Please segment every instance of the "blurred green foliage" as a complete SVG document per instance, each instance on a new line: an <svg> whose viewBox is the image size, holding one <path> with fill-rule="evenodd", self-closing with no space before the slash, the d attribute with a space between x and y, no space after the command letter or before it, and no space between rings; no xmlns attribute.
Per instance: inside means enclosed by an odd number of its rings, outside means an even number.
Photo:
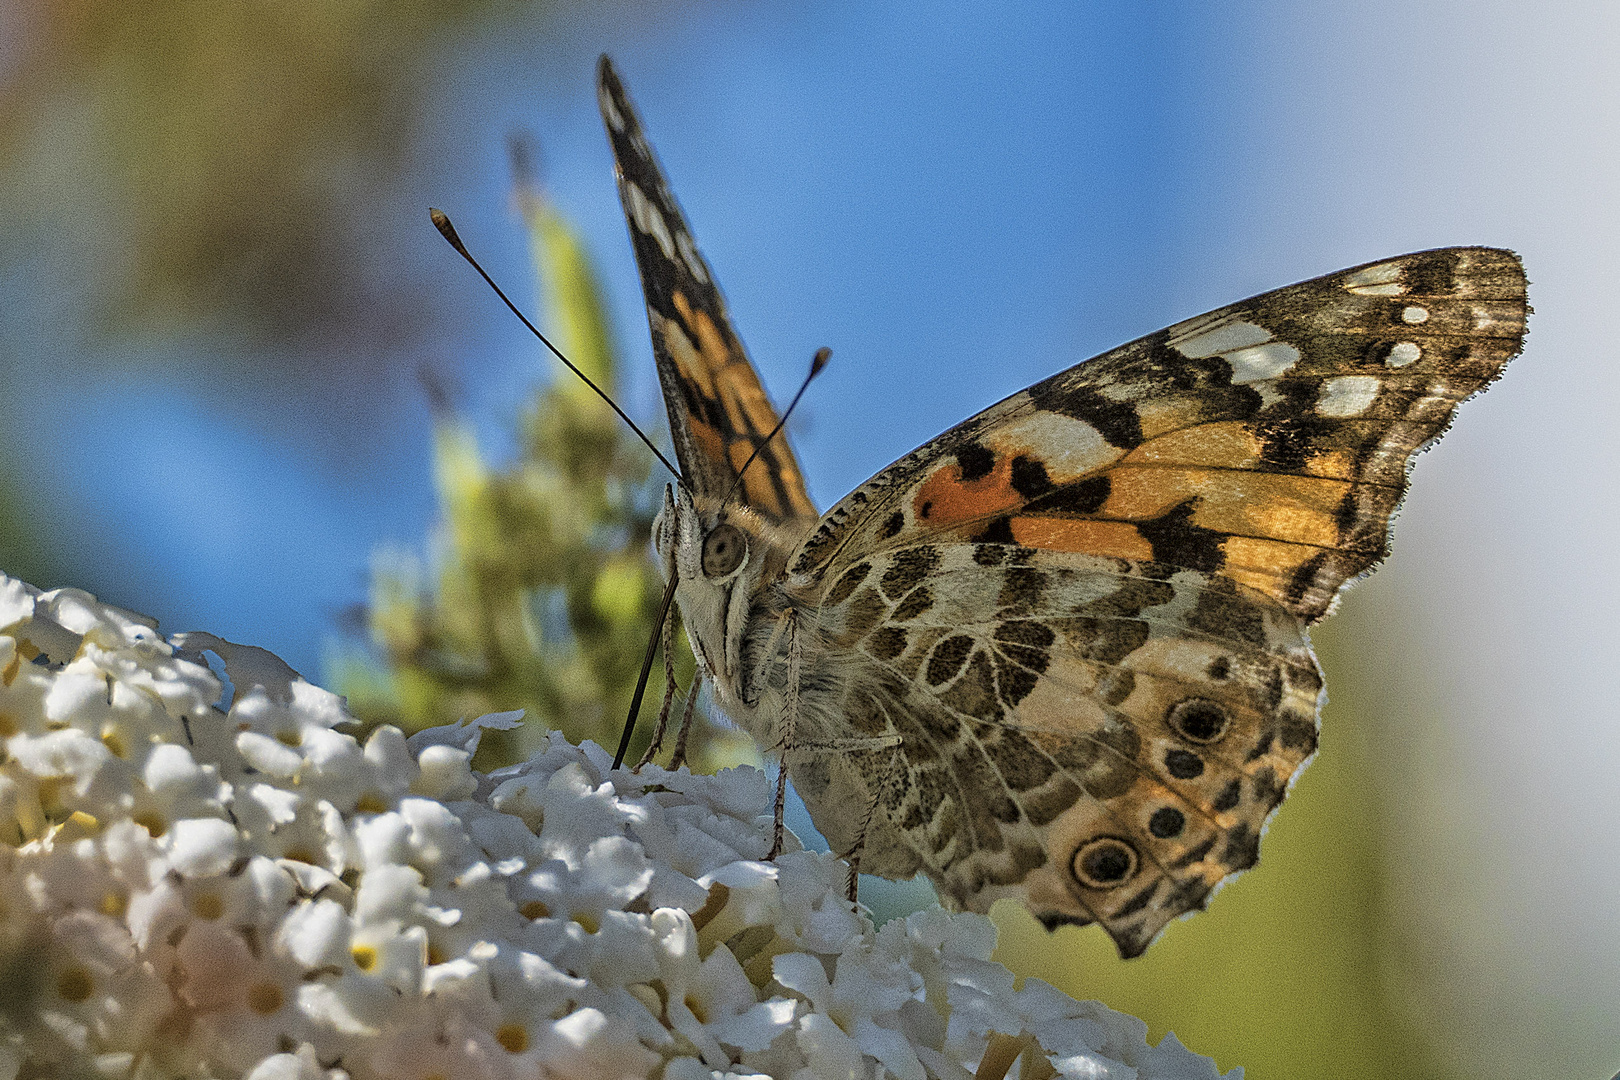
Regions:
<svg viewBox="0 0 1620 1080"><path fill-rule="evenodd" d="M355 385L378 385L401 354L421 350L437 333L442 306L430 283L411 274L414 233L386 226L413 167L412 156L458 45L502 21L543 20L570 0L247 0L223 4L204 0L0 0L0 193L8 218L0 237L0 277L7 289L0 336L0 367L20 378L41 360L36 342L47 339L88 383L108 368L142 365L190 374L203 390L257 381L271 398L305 393L304 414L329 417L332 432L364 432L392 418L368 413L388 399L353 393ZM82 536L54 531L53 508L24 483L16 425L0 410L0 565L39 584L91 584L73 553ZM334 437L333 458L357 452ZM33 408L26 395L13 395L12 410Z"/></svg>
<svg viewBox="0 0 1620 1080"><path fill-rule="evenodd" d="M50 250L68 262L102 316L123 331L163 334L214 325L271 345L294 335L311 347L341 335L352 341L397 341L413 332L412 301L380 267L375 236L358 224L371 220L404 167L447 43L497 17L551 6L510 0L398 0L369 4L335 0L217 3L206 0L57 0L49 4L16 4L0 18L0 34L8 38L0 74L0 181L15 228L0 240L0 265Z"/></svg>
<svg viewBox="0 0 1620 1080"><path fill-rule="evenodd" d="M605 403L575 376L564 372L542 389L524 415L520 454L512 464L494 469L485 461L469 427L441 400L436 410L435 475L444 518L425 560L405 551L382 552L375 566L367 621L381 665L350 655L337 664L335 689L349 696L350 706L367 724L393 723L408 731L497 711L525 708L529 723L517 731L486 737L478 764L486 768L520 758L548 728L615 748L664 586L648 554L651 524L661 499L661 477L649 477L650 454ZM517 200L529 233L552 341L601 387L613 394L616 364L595 276L573 230L532 184L520 181ZM753 757L746 735L718 727L698 709L688 750L693 767L710 770ZM663 664L656 664L631 751L635 761L651 737L665 683ZM671 655L682 692L673 702L672 734L695 666L680 634Z"/></svg>

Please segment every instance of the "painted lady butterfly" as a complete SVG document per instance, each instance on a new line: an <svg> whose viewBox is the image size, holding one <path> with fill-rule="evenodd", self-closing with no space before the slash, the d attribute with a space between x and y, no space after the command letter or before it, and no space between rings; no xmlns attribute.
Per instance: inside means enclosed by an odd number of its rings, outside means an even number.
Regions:
<svg viewBox="0 0 1620 1080"><path fill-rule="evenodd" d="M881 471L823 515L817 515L786 437L764 443L778 422L611 64L602 58L598 90L646 299L656 360L684 482L668 490L655 532L700 669L725 713L783 759L819 830L866 871L895 879L926 872L946 902L983 912L1000 896L1020 894L1045 925L1100 922L1126 957L1141 953L1171 918L1204 906L1223 880L1255 864L1263 827L1316 747L1323 680L1305 630L1331 610L1344 585L1380 562L1413 455L1444 432L1458 403L1488 385L1520 349L1528 310L1521 262L1508 250L1451 247L1387 259L1267 293L1149 335L1055 375L983 411Z"/></svg>

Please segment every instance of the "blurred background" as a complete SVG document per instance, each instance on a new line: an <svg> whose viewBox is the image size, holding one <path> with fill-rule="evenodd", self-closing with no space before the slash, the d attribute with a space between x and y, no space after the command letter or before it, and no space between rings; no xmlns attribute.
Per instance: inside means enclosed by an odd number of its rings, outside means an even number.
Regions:
<svg viewBox="0 0 1620 1080"><path fill-rule="evenodd" d="M0 0L0 568L45 587L71 583L163 622L267 647L385 719L519 698L539 713L612 712L645 635L647 468L571 389L544 390L554 366L428 226L426 206L443 206L493 274L615 378L633 416L660 417L643 312L591 86L596 54L614 55L769 388L785 397L819 345L836 353L793 425L813 494L822 507L922 440L1028 383L1130 338L1259 291L1398 252L1454 244L1511 246L1525 257L1536 311L1526 354L1419 465L1390 561L1315 636L1329 680L1321 753L1271 827L1260 866L1130 964L1093 927L1046 936L1016 907L998 907L1003 959L1016 970L1128 1011L1252 1077L1610 1077L1620 1066L1620 737L1613 545L1620 432L1612 324L1620 234L1620 15L1609 3L1370 0L1360 5L1115 3L602 2L258 0ZM538 610L456 619L496 582L541 598ZM534 187L515 199L509 137L531 132ZM900 911L916 891L868 896ZM713 761L745 752L713 734Z"/></svg>

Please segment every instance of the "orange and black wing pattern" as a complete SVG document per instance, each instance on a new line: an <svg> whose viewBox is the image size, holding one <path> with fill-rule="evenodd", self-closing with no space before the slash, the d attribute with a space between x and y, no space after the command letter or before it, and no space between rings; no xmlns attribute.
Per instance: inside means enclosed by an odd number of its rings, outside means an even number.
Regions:
<svg viewBox="0 0 1620 1080"><path fill-rule="evenodd" d="M1413 455L1444 432L1458 404L1487 385L1520 349L1528 311L1520 262L1508 251L1460 247L1396 257L1278 290L1173 326L1058 374L994 406L892 465L833 507L790 559L789 579L829 645L848 651L837 712L854 734L898 737L897 744L797 766L792 778L819 828L835 845L863 842L862 868L892 878L926 870L947 902L984 912L997 897L1019 895L1047 926L1099 922L1126 956L1139 955L1170 920L1204 906L1223 881L1255 864L1266 823L1315 749L1322 679L1304 631L1330 609L1344 584L1381 560ZM877 806L868 820L848 813L864 790Z"/></svg>
<svg viewBox="0 0 1620 1080"><path fill-rule="evenodd" d="M833 507L794 559L794 572L821 573L865 555L935 538L1152 562L1228 578L1261 593L1309 623L1328 613L1344 583L1371 570L1387 553L1390 520L1404 493L1412 457L1446 430L1457 405L1492 382L1522 346L1528 312L1525 276L1516 254L1492 248L1449 248L1398 256L1269 292L1142 338L1049 378L972 418L894 464Z"/></svg>
<svg viewBox="0 0 1620 1080"><path fill-rule="evenodd" d="M618 186L641 276L657 366L679 464L689 488L698 496L724 497L732 488L741 467L770 434L779 419L730 321L723 298L666 183L618 75L605 55L598 64L599 103L615 159ZM784 435L780 435L760 452L740 491L741 502L775 523L816 516L798 465Z"/></svg>

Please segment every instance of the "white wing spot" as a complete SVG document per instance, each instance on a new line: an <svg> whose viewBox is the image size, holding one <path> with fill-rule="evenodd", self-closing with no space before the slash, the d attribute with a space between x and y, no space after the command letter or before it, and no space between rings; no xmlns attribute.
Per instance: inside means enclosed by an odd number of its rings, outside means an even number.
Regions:
<svg viewBox="0 0 1620 1080"><path fill-rule="evenodd" d="M1405 285L1401 283L1402 268L1399 262L1389 262L1367 267L1351 275L1345 282L1345 288L1353 293L1369 296L1394 296L1403 295L1406 291Z"/></svg>
<svg viewBox="0 0 1620 1080"><path fill-rule="evenodd" d="M1381 388L1381 382L1377 377L1361 375L1335 377L1324 382L1318 399L1317 410L1321 415L1332 417L1349 417L1361 415L1371 406Z"/></svg>
<svg viewBox="0 0 1620 1080"><path fill-rule="evenodd" d="M640 188L626 179L624 186L633 221L641 232L653 237L658 243L666 259L673 261L676 253L671 235L660 211L647 198Z"/></svg>
<svg viewBox="0 0 1620 1080"><path fill-rule="evenodd" d="M1402 320L1409 324L1420 324L1427 321L1430 314L1427 309L1416 305L1406 307L1402 313Z"/></svg>
<svg viewBox="0 0 1620 1080"><path fill-rule="evenodd" d="M1000 457L1015 457L1021 454L1034 454L1043 462L1053 483L1064 483L1106 466L1121 457L1124 452L1110 445L1096 429L1086 422L1055 412L1036 410L999 428L987 439Z"/></svg>
<svg viewBox="0 0 1620 1080"><path fill-rule="evenodd" d="M1264 344L1231 352L1222 356L1232 368L1231 383L1244 384L1274 378L1291 368L1301 358L1299 350L1283 341Z"/></svg>
<svg viewBox="0 0 1620 1080"><path fill-rule="evenodd" d="M1168 343L1189 358L1203 358L1268 342L1273 337L1269 331L1257 325L1240 320L1219 323L1212 326L1200 326L1198 319L1172 327L1168 334Z"/></svg>
<svg viewBox="0 0 1620 1080"><path fill-rule="evenodd" d="M1419 345L1410 341L1403 341L1396 344L1391 350L1385 361L1386 366L1392 368L1402 368L1419 360L1423 354Z"/></svg>
<svg viewBox="0 0 1620 1080"><path fill-rule="evenodd" d="M681 255L693 277L700 283L707 284L709 279L702 260L698 253L690 236L683 230L677 233L675 239Z"/></svg>
<svg viewBox="0 0 1620 1080"><path fill-rule="evenodd" d="M1212 324L1192 320L1170 329L1168 343L1185 356L1195 359L1219 356L1232 367L1232 383L1247 383L1273 378L1292 367L1301 358L1298 349L1284 342L1274 341L1271 332L1260 326L1241 320L1233 319Z"/></svg>
<svg viewBox="0 0 1620 1080"><path fill-rule="evenodd" d="M603 86L599 91L599 103L601 112L612 130L617 133L623 133L625 129L625 121L607 89Z"/></svg>
<svg viewBox="0 0 1620 1080"><path fill-rule="evenodd" d="M1258 393L1261 401L1261 410L1269 409L1278 403L1286 400L1282 394L1272 384L1262 381L1254 386L1254 390Z"/></svg>

